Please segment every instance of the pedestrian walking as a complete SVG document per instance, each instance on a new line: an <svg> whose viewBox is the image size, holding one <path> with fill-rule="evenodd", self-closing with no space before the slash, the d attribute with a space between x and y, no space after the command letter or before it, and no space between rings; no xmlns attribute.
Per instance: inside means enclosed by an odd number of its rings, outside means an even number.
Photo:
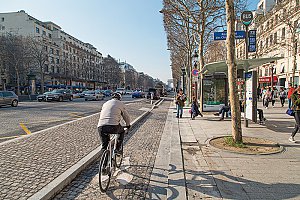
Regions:
<svg viewBox="0 0 300 200"><path fill-rule="evenodd" d="M277 96L277 90L272 89L274 90L271 91L272 96L271 94L272 98L271 99L272 103L272 107L274 108Z"/></svg>
<svg viewBox="0 0 300 200"><path fill-rule="evenodd" d="M265 87L262 87L261 90L261 94L263 106L265 106L265 95L266 91Z"/></svg>
<svg viewBox="0 0 300 200"><path fill-rule="evenodd" d="M295 124L294 130L293 130L290 138L289 139L290 142L296 142L294 138L299 129L300 125L300 86L297 87L297 88L291 96L292 104L293 104L291 108L294 110L294 114Z"/></svg>
<svg viewBox="0 0 300 200"><path fill-rule="evenodd" d="M191 108L190 112L191 110L191 119L194 120L196 116L201 115L199 116L203 117L202 113L199 111L199 105L195 96L194 95L192 99L193 99Z"/></svg>
<svg viewBox="0 0 300 200"><path fill-rule="evenodd" d="M279 96L280 98L281 106L284 107L285 100L287 96L286 91L285 93L284 88L280 88Z"/></svg>
<svg viewBox="0 0 300 200"><path fill-rule="evenodd" d="M264 105L266 109L268 109L269 103L270 102L272 101L272 95L271 88L268 88L268 89L265 94L264 97L264 101L265 105Z"/></svg>
<svg viewBox="0 0 300 200"><path fill-rule="evenodd" d="M289 84L288 97L288 108L291 108L292 104L291 96L294 92L295 88L291 86L293 85L291 83Z"/></svg>
<svg viewBox="0 0 300 200"><path fill-rule="evenodd" d="M177 112L176 118L180 118L178 117L182 118L183 112L183 108L185 104L186 98L185 94L183 94L183 90L181 89L180 88L176 98Z"/></svg>

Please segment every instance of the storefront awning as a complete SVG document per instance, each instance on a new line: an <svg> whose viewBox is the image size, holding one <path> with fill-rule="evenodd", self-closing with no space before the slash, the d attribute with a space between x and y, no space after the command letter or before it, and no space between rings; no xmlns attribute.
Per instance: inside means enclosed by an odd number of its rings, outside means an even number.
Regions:
<svg viewBox="0 0 300 200"><path fill-rule="evenodd" d="M274 57L270 58L256 58L250 59L238 60L236 61L237 65L237 69L251 70L252 69L259 66L264 65L262 64L273 62L277 60L283 59L285 57ZM207 64L204 66L200 73L206 74L207 73L214 74L212 73L219 72L223 72L227 74L228 70L227 64L226 61L222 61L220 62L215 62Z"/></svg>

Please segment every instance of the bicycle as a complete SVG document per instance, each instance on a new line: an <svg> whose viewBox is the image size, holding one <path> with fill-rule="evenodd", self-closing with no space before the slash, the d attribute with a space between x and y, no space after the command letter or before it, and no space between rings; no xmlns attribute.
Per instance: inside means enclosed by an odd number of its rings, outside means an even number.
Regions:
<svg viewBox="0 0 300 200"><path fill-rule="evenodd" d="M116 153L115 153L117 142L119 135L120 134L110 134L110 139L109 144L107 148L102 154L101 159L100 157L99 172L99 184L101 192L106 192L109 186L110 180L112 175L115 170L115 169L120 167L123 159L123 143L121 144L121 148L120 152ZM127 127L123 127L125 132L124 134L127 134L129 130Z"/></svg>

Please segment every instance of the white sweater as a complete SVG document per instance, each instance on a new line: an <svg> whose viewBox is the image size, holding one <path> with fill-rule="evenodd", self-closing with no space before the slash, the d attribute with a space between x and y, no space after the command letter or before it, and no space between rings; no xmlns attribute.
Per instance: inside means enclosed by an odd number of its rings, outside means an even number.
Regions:
<svg viewBox="0 0 300 200"><path fill-rule="evenodd" d="M98 127L106 125L117 125L120 123L121 119L122 116L125 122L126 122L126 126L129 126L130 124L130 117L127 111L126 111L124 103L119 100L113 99L112 99L104 103L101 111L99 120L98 125Z"/></svg>

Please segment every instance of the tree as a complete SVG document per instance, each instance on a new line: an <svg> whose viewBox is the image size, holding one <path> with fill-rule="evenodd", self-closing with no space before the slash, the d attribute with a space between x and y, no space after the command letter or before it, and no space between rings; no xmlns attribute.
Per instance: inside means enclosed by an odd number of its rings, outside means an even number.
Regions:
<svg viewBox="0 0 300 200"><path fill-rule="evenodd" d="M37 68L37 74L38 72L40 76L41 92L42 93L44 93L45 74L45 72L46 65L49 61L49 57L48 46L47 46L45 41L46 39L42 37L31 37L29 41L29 46L31 51L31 55L35 63L35 65Z"/></svg>
<svg viewBox="0 0 300 200"><path fill-rule="evenodd" d="M20 88L21 80L24 84L26 80L26 75L28 65L29 67L30 59L30 54L28 46L28 39L21 36L19 36L8 34L4 36L1 36L1 47L0 51L1 57L3 60L3 67L5 67L4 65L8 64L8 70L5 70L8 72L8 76L11 76L16 82L17 89L16 91L17 95L20 95Z"/></svg>
<svg viewBox="0 0 300 200"><path fill-rule="evenodd" d="M232 130L232 134L234 142L238 143L242 143L241 116L239 102L238 95L236 95L238 90L237 85L237 67L235 53L235 20L236 20L234 4L234 0L226 0L225 5L226 3L226 10L227 32L227 40L226 38L227 54L228 75L230 103L231 107Z"/></svg>

